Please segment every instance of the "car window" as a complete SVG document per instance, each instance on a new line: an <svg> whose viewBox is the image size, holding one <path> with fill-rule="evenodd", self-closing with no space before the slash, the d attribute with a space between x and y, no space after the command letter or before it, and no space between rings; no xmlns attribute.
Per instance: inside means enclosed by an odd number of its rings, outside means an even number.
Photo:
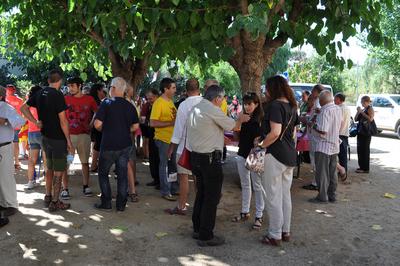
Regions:
<svg viewBox="0 0 400 266"><path fill-rule="evenodd" d="M391 99L398 105L400 105L400 96L390 96Z"/></svg>
<svg viewBox="0 0 400 266"><path fill-rule="evenodd" d="M387 107L391 106L391 104L389 100L385 98L381 97L377 97L373 102L373 106L376 107Z"/></svg>

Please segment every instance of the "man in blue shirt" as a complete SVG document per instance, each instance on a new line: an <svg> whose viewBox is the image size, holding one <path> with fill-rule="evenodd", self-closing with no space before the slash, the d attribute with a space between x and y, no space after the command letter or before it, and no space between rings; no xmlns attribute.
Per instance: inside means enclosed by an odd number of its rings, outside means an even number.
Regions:
<svg viewBox="0 0 400 266"><path fill-rule="evenodd" d="M95 204L95 208L103 210L112 210L111 203L112 198L111 189L108 176L111 166L115 163L117 171L117 194L116 205L117 211L124 211L127 200L128 183L127 180L127 166L129 159L129 153L132 145L132 140L131 135L139 128L139 122L137 113L132 104L125 100L124 96L127 86L126 82L123 78L117 77L111 81L110 94L111 98L103 101L95 117L94 125L97 130L102 131L102 138L100 148L99 165L99 169L98 173L101 192L101 203Z"/></svg>

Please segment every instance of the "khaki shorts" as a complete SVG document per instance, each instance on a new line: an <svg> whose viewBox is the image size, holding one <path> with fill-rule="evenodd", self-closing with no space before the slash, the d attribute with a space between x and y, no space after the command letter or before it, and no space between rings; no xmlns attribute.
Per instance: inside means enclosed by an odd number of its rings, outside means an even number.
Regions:
<svg viewBox="0 0 400 266"><path fill-rule="evenodd" d="M74 148L77 152L81 163L88 163L89 161L91 145L91 138L89 134L79 134L77 135L70 135L71 141Z"/></svg>
<svg viewBox="0 0 400 266"><path fill-rule="evenodd" d="M181 156L182 155L177 153L176 156L176 157L177 173L180 174L192 175L192 172L189 170L179 165L178 162Z"/></svg>

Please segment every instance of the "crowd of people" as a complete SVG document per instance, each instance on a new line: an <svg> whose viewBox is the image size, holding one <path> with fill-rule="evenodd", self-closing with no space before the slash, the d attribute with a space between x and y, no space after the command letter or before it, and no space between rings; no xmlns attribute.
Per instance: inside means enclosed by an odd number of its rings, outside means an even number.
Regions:
<svg viewBox="0 0 400 266"><path fill-rule="evenodd" d="M232 222L243 222L249 219L252 192L255 198L255 217L251 228L258 230L262 227L265 211L269 219L267 233L262 239L263 244L279 246L284 242L290 241L292 204L290 191L293 177L293 171L298 162L297 139L308 137L310 146L309 157L314 173L314 179L312 183L303 187L319 192L310 202L321 204L336 202L336 190L339 176L343 182L349 182L347 160L348 132L351 114L345 103L345 96L340 93L333 96L332 92L317 84L311 92L304 92L300 106L296 101L293 91L284 77L277 75L266 80L266 93L262 98L255 92L244 93L242 100L243 108L237 98L228 106L224 89L219 85L217 80L207 80L202 97L199 81L193 78L186 81L186 97L177 107L173 100L176 93L176 82L170 78L161 79L160 88L145 92L146 102L139 104L134 100L134 89L121 77L113 78L108 89L102 84L96 84L84 91L82 79L75 77L68 78L66 82L68 89L67 96L61 92L64 77L60 70L51 70L48 75L48 87L32 86L25 101L16 101L15 86L0 87L0 195L1 226L9 222L7 217L16 212L18 207L14 171L19 168L19 159L15 152L18 145L12 144L26 123L28 128L29 158L26 189L33 189L35 185L35 164L43 160L45 167L45 188L44 205L51 212L68 209L72 206L66 202L70 197L68 168L77 153L82 169L82 194L87 197L94 195L90 186L90 172L97 172L101 198L93 207L103 211L112 211L112 192L109 175L113 165L117 178L116 211L124 211L128 200L132 202L138 202L136 164L139 144L143 145L143 156L149 163L149 171L153 180L146 184L159 190L161 199L176 201L176 206L166 209L166 213L174 215L187 215L189 203L189 179L194 178L196 194L192 212L193 232L192 236L200 246L216 246L225 243L224 236L214 234L217 208L222 195L224 150L230 139L224 136L227 131L233 131L239 147L236 162L242 189L241 209L239 215L232 217ZM371 137L358 134L359 173L367 173L369 169L369 148ZM246 168L246 159L255 147L266 149L264 160L264 171L258 174ZM373 112L369 99L364 98L363 109L359 108L355 119L361 123L373 122ZM138 141L138 136L142 136L142 141Z"/></svg>

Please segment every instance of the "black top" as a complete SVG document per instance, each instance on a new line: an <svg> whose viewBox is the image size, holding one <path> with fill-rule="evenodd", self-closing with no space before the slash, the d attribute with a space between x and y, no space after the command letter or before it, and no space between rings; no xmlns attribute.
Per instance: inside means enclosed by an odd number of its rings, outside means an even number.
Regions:
<svg viewBox="0 0 400 266"><path fill-rule="evenodd" d="M119 97L114 97L116 98L105 99L101 104L95 118L103 122L102 129L102 138L101 145L100 149L106 151L117 151L132 146L131 132L130 129L132 125L139 122L138 115L136 110L133 105L123 98Z"/></svg>
<svg viewBox="0 0 400 266"><path fill-rule="evenodd" d="M241 126L241 130L239 134L239 142L238 147L239 145L238 155L242 157L247 158L251 150L254 146L253 142L256 137L262 136L265 131L265 125L264 121L261 123L257 121L253 118L252 118L247 122L243 123Z"/></svg>
<svg viewBox="0 0 400 266"><path fill-rule="evenodd" d="M266 128L266 135L271 131L270 125L270 121L281 124L282 126L282 132L287 128L283 135L282 139L280 140L281 136L271 145L267 148L267 152L273 155L278 161L287 166L297 166L297 152L295 147L295 143L293 134L295 125L299 124L298 114L296 108L292 108L289 104L281 101L275 100L266 106L265 120ZM287 126L292 116L292 119L289 126Z"/></svg>
<svg viewBox="0 0 400 266"><path fill-rule="evenodd" d="M38 117L42 124L41 133L46 137L52 139L65 140L65 136L62 130L58 114L66 110L67 108L63 94L58 90L54 88L50 87L45 87L28 100L27 103L28 105L37 109L38 113Z"/></svg>

